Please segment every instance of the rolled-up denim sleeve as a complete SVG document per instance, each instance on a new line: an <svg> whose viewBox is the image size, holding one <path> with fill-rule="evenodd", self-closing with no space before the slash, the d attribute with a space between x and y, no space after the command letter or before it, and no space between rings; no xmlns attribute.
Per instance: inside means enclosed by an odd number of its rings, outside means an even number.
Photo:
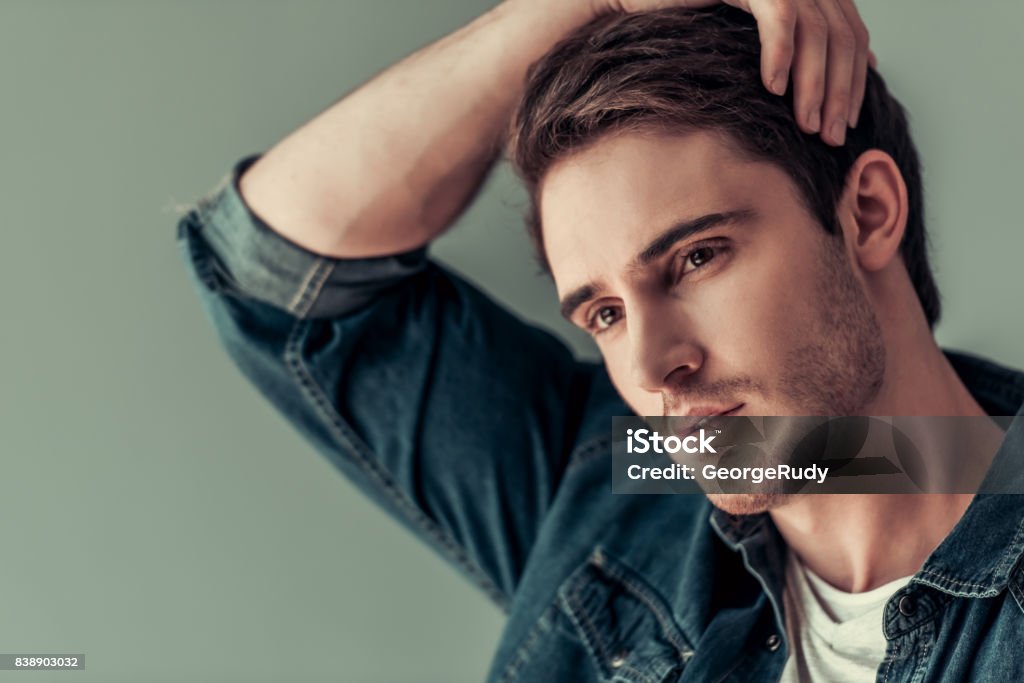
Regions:
<svg viewBox="0 0 1024 683"><path fill-rule="evenodd" d="M503 608L514 591L541 522L575 446L593 368L577 362L565 344L546 331L522 321L473 285L430 258L426 248L381 258L335 259L311 253L278 234L249 209L238 190L238 178L257 156L241 160L222 184L178 221L178 242L192 281L220 341L242 373L314 447L358 487L458 567Z"/></svg>

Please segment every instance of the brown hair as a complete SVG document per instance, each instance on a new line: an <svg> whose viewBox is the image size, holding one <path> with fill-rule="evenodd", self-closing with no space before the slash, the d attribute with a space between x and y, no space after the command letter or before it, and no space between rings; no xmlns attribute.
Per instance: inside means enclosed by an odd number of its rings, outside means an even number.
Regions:
<svg viewBox="0 0 1024 683"><path fill-rule="evenodd" d="M544 249L535 191L550 165L611 132L652 127L676 131L711 130L721 132L745 155L777 164L792 178L808 208L830 235L840 234L835 208L844 189L847 174L856 159L867 149L880 149L894 158L908 187L908 224L899 249L930 326L934 327L941 313L940 297L928 262L920 165L903 106L890 95L880 74L869 68L865 97L857 128L848 130L845 146L835 147L799 130L793 114L792 87L784 97L772 94L761 84L759 40L755 21L745 12L724 6L706 10L668 9L647 13L611 14L599 17L567 37L530 68L522 100L512 122L508 150L511 162L532 195L527 227L543 270L551 273Z"/></svg>

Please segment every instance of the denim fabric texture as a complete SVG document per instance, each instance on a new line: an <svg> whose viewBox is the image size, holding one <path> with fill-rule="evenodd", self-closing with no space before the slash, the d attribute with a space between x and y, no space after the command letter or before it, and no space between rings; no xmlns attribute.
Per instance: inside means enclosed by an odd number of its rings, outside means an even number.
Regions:
<svg viewBox="0 0 1024 683"><path fill-rule="evenodd" d="M777 681L787 656L781 594L785 546L768 515L730 516L712 507L703 495L612 495L610 445L612 415L631 415L600 364L578 361L560 339L523 321L428 255L428 248L382 258L331 259L308 252L274 232L246 206L238 190L238 177L259 155L240 159L224 182L177 222L178 245L205 312L233 363L321 455L410 531L441 554L507 613L507 622L488 679L492 683L606 681L646 683L685 681ZM1024 681L1024 497L994 494L976 496L965 515L905 588L887 602L881 627L889 644L877 681ZM1024 456L1024 374L968 353L945 351L962 380L989 415L1016 415L997 457L1011 472Z"/></svg>

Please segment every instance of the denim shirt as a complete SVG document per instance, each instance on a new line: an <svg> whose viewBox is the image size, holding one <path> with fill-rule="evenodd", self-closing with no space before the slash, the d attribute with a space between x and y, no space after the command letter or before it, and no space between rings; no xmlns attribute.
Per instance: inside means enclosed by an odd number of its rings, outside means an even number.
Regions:
<svg viewBox="0 0 1024 683"><path fill-rule="evenodd" d="M244 375L318 451L366 494L449 561L508 614L488 682L667 681L777 681L788 654L782 606L784 544L768 515L731 516L713 508L702 495L613 495L610 484L611 416L632 414L610 383L603 364L578 361L560 339L520 319L428 256L427 248L381 258L331 259L309 252L276 233L247 207L238 191L238 177L258 156L241 159L220 185L177 222L178 244L204 309L226 351ZM888 644L877 681L1024 681L1024 499L1016 495L977 495L958 524L909 582L886 603L882 628ZM980 405L991 415L1015 415L997 458L1024 457L1024 374L969 354L945 351L958 374Z"/></svg>

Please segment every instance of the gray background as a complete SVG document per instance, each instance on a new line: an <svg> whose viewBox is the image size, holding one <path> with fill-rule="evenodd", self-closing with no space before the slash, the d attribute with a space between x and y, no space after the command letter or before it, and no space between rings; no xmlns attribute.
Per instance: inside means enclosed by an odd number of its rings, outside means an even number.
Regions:
<svg viewBox="0 0 1024 683"><path fill-rule="evenodd" d="M500 614L444 564L363 499L248 386L217 345L185 276L174 240L175 204L191 202L214 185L239 156L261 150L399 57L462 24L492 4L486 0L288 2L53 0L0 0L1 140L0 294L5 319L0 332L0 421L3 474L0 478L0 652L85 652L89 665L81 674L29 674L33 681L479 681L484 675L502 624ZM1024 367L1018 283L1024 235L1018 222L1024 111L1018 70L1024 3L860 0L882 71L910 111L925 164L936 269L947 307L939 341ZM524 196L504 169L435 253L524 314L564 333L548 284L536 275L520 228ZM27 675L0 671L0 680L22 680ZM580 351L591 353L579 335L569 335Z"/></svg>

